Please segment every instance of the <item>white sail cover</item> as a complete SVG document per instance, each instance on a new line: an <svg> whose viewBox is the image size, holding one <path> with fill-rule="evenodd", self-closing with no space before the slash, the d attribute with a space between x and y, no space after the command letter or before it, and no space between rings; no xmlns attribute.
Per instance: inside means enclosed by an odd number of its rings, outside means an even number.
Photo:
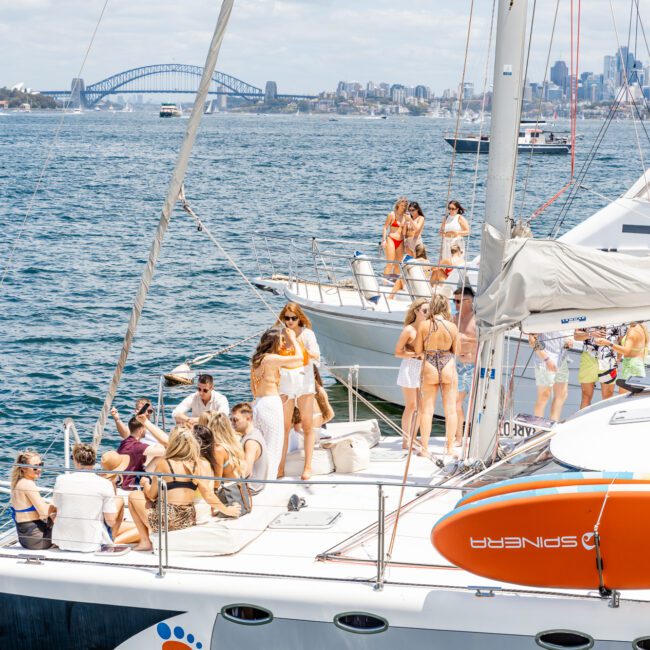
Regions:
<svg viewBox="0 0 650 650"><path fill-rule="evenodd" d="M505 241L505 252L501 270L475 300L476 317L483 336L494 330L508 329L520 323L532 314L563 311L573 313L607 309L621 310L621 321L626 321L625 312L633 308L650 306L650 258L601 251L553 240L541 240L516 238ZM495 229L486 225L483 232L482 259L489 259L491 253L504 244L502 235ZM571 321L579 321L583 318L572 318Z"/></svg>

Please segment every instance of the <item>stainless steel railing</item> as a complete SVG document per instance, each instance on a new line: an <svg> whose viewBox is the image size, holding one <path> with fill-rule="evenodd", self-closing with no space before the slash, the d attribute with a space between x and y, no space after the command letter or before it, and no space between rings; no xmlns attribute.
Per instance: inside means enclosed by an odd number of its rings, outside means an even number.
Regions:
<svg viewBox="0 0 650 650"><path fill-rule="evenodd" d="M398 299L430 298L433 292L451 293L460 284L474 281L478 268L470 266L457 267L412 259L404 260L388 260L377 253L377 244L348 240L321 238L300 239L276 235L261 234L252 236L252 245L260 277L284 278L294 293L303 293L313 299L308 287L316 287L319 302L328 303L334 295L340 307L349 303L350 292L354 296L356 304L364 309L380 308L391 313L399 303L389 299L394 285L384 277L383 272L387 265L392 265L400 271L397 275L403 284L402 294L398 294ZM416 267L423 268L425 279L432 272L435 279L429 283L432 289L425 289L422 280L410 278L407 271ZM436 279L438 269L446 269L449 280ZM358 269L355 260L362 260L368 263L365 270ZM278 268L285 270L278 276ZM344 300L344 294L348 297L348 301Z"/></svg>

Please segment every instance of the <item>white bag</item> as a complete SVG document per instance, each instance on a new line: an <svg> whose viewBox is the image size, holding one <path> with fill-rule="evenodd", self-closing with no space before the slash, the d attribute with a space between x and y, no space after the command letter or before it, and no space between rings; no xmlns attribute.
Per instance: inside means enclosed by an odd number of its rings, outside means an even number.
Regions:
<svg viewBox="0 0 650 650"><path fill-rule="evenodd" d="M366 440L359 436L353 436L332 446L332 455L337 473L350 473L360 471L368 468L370 463L370 448Z"/></svg>
<svg viewBox="0 0 650 650"><path fill-rule="evenodd" d="M316 448L313 453L312 460L312 476L331 474L335 471L335 466L332 457L332 453L330 449L320 449ZM304 449L300 449L287 454L285 465L285 476L300 476L304 468Z"/></svg>

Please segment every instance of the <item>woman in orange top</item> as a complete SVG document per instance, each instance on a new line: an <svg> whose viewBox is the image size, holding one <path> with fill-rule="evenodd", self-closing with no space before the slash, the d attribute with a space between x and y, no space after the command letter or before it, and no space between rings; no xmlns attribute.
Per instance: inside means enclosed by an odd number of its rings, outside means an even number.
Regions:
<svg viewBox="0 0 650 650"><path fill-rule="evenodd" d="M284 475L284 467L295 405L298 409L303 423L305 463L301 479L306 480L311 477L314 442L313 417L316 390L313 367L320 363L320 350L309 319L297 303L290 302L286 304L280 313L279 319L284 325L284 333L292 332L296 339L296 347L286 351L301 355L300 361L285 365L280 372L280 386L279 391L283 401L284 419L284 445L278 473L280 477Z"/></svg>

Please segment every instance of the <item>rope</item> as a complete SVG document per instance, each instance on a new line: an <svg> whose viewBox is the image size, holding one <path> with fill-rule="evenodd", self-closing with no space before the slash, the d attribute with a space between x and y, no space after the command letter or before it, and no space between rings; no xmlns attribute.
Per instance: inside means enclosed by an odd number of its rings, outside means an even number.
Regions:
<svg viewBox="0 0 650 650"><path fill-rule="evenodd" d="M221 244L213 235L192 209L185 197L182 187L180 197L182 209L195 220L199 231L204 232L215 245L221 253L230 263L246 284L256 295L272 314L276 320L280 317L275 308L270 305L261 293L251 282L236 262L226 251Z"/></svg>
<svg viewBox="0 0 650 650"><path fill-rule="evenodd" d="M65 110L69 107L69 100L64 106L63 112L58 124L53 138L47 152L46 158L41 168L36 184L29 201L26 212L12 246L0 280L0 288L1 288L7 275L12 263L14 254L21 239L23 231L31 214L35 199L53 156L65 118ZM109 0L105 0L99 16L84 55L73 86L70 97L76 92L86 63L100 25L109 2Z"/></svg>
<svg viewBox="0 0 650 650"><path fill-rule="evenodd" d="M472 21L473 20L474 0L471 0L465 46L463 67L462 71L455 128L454 135L454 144L448 182L446 203L445 204L445 215L442 220L441 229L442 233L446 224L448 213L447 207L451 198L452 183L454 174L456 156L457 142L459 134L459 127L464 91L464 83L467 66L469 45L470 41ZM441 244L438 261L440 262L442 258L442 252L443 248Z"/></svg>
<svg viewBox="0 0 650 650"><path fill-rule="evenodd" d="M188 366L197 365L203 365L215 357L226 353L236 347L252 339L260 337L266 330L265 328L226 347L212 353L208 353L198 356L191 360L186 362Z"/></svg>
<svg viewBox="0 0 650 650"><path fill-rule="evenodd" d="M576 137L577 131L577 85L579 58L580 36L581 14L581 0L578 1L575 58L575 65L574 62L574 7L573 0L571 0L570 41L571 54L570 65L571 75L573 79L571 86L570 109L570 135L571 145L570 176L567 183L549 199L535 210L527 221L529 223L536 217L543 212L570 188L575 184ZM556 9L553 26L553 34L556 26L558 5L556 5ZM547 67L550 62L547 58Z"/></svg>
<svg viewBox="0 0 650 650"><path fill-rule="evenodd" d="M110 408L118 387L124 367L126 363L159 256L165 234L169 224L174 206L180 195L183 181L202 116L206 98L208 94L220 49L233 6L234 0L223 0L220 12L208 53L192 111L178 157L175 169L169 182L167 194L159 222L151 247L148 260L140 280L140 284L133 305L121 352L101 411L95 426L93 437L93 445L96 449L100 444Z"/></svg>

